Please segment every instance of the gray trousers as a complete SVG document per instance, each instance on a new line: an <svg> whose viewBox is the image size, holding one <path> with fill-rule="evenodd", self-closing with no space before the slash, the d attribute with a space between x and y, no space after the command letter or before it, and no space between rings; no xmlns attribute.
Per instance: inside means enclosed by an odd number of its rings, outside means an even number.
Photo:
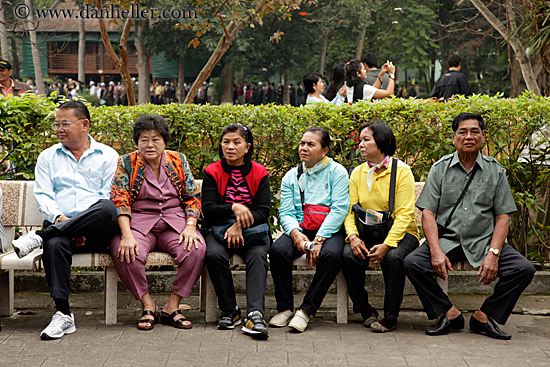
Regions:
<svg viewBox="0 0 550 367"><path fill-rule="evenodd" d="M494 288L494 293L485 300L480 310L495 320L498 324L505 324L521 294L530 283L535 273L533 265L524 257L509 245L505 243L499 258L497 276L498 280ZM404 267L411 282L415 287L421 301L429 319L435 319L450 309L453 305L448 297L437 283L431 262L431 255L428 243L424 244L407 256L404 262ZM462 247L458 246L446 254L451 263L467 260Z"/></svg>

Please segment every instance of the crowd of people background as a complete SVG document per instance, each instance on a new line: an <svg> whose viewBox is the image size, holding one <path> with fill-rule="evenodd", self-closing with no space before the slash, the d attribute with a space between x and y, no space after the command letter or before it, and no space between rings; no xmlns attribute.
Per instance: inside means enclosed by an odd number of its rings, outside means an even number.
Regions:
<svg viewBox="0 0 550 367"><path fill-rule="evenodd" d="M399 86L396 78L397 68L393 68L389 74L385 62L380 70L377 55L369 51L359 60L352 60L335 66L330 84L323 91L317 90L317 94L334 104L344 104L345 93L338 93L340 88L345 84L349 87L353 87L357 84L375 87L388 93L379 94L369 98L383 98L393 95L399 98L420 97L420 88L415 79L411 81L409 90L405 85ZM50 95L54 92L59 96L64 96L70 99L80 96L97 98L97 103L102 106L128 105L126 86L119 80L111 80L107 82L90 80L88 84L68 77L65 81L45 82L46 95ZM282 82L262 81L233 83L233 103L242 105L285 104L285 86ZM453 54L448 58L448 70L441 75L430 94L434 98L448 99L454 95L471 95L471 89L464 74L460 73L463 61L459 55ZM184 96L180 96L177 90L177 80L153 80L150 85L150 102L154 104L166 104L183 101L191 86L184 82L183 89ZM312 73L305 76L302 82L288 83L288 104L298 107L309 103L307 97L313 93L311 86L307 87L306 76L313 74L327 86L322 74ZM216 84L204 81L193 100L194 104L218 104L215 94ZM10 70L9 78L11 78L12 68L8 61L4 60L4 67L0 62L0 85L7 96L8 75L2 75L1 69ZM25 91L36 92L36 87L32 79L27 79ZM140 81L132 77L135 94ZM350 103L359 100L358 95L345 101ZM343 98L333 102L339 94Z"/></svg>

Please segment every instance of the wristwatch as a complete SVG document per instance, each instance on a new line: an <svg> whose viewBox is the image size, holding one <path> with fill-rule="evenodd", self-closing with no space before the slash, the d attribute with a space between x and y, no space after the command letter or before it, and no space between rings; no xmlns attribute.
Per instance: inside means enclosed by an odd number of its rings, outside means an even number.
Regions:
<svg viewBox="0 0 550 367"><path fill-rule="evenodd" d="M391 79L395 79L395 74L391 73L390 72L389 76Z"/></svg>
<svg viewBox="0 0 550 367"><path fill-rule="evenodd" d="M316 241L314 242L323 243L324 240L325 242L325 238L320 236L316 236L314 240Z"/></svg>
<svg viewBox="0 0 550 367"><path fill-rule="evenodd" d="M496 248L490 248L489 251L490 252L494 254L495 256L499 257L500 255L500 250Z"/></svg>

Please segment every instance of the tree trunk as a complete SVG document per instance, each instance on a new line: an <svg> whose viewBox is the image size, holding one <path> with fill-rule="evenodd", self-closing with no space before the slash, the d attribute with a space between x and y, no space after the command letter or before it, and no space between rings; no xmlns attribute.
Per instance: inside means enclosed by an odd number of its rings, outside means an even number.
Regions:
<svg viewBox="0 0 550 367"><path fill-rule="evenodd" d="M366 27L364 28L360 28L359 35L356 52L355 59L360 60L363 52L363 48L366 35Z"/></svg>
<svg viewBox="0 0 550 367"><path fill-rule="evenodd" d="M542 48L540 53L542 62L543 70L543 79L544 95L546 96L550 96L550 42L548 42L548 45Z"/></svg>
<svg viewBox="0 0 550 367"><path fill-rule="evenodd" d="M136 19L134 26L135 31L134 38L134 42L138 55L137 65L139 85L138 86L138 103L141 104L150 103L150 63L149 65L150 54L145 48L141 40L148 27L148 18L146 19Z"/></svg>
<svg viewBox="0 0 550 367"><path fill-rule="evenodd" d="M222 71L221 77L221 81L223 88L221 96L220 104L234 104L233 97L233 82L234 72L233 68L229 62L226 62Z"/></svg>
<svg viewBox="0 0 550 367"><path fill-rule="evenodd" d="M245 67L241 67L236 77L236 81L237 83L242 85L244 83L245 75Z"/></svg>
<svg viewBox="0 0 550 367"><path fill-rule="evenodd" d="M290 102L289 79L290 69L287 65L284 70L283 75L284 80L283 81L283 104L289 104Z"/></svg>
<svg viewBox="0 0 550 367"><path fill-rule="evenodd" d="M509 29L507 29L489 9L484 4L481 0L470 0L470 1L486 19L490 23L492 27L496 29L503 38L507 40L515 52L516 58L520 66L523 78L527 86L527 89L537 95L541 95L540 90L536 82L535 76L524 47L521 42L517 34L517 28L515 19L514 8L511 0L506 0L506 16Z"/></svg>
<svg viewBox="0 0 550 367"><path fill-rule="evenodd" d="M125 22L121 36L119 46L120 57L118 57L114 50L108 35L104 19L99 18L99 26L102 40L111 60L120 73L125 84L127 92L128 104L129 106L133 106L136 104L133 83L128 68L128 57L127 40L134 20L130 17ZM97 0L97 8L100 12L103 7L103 3L102 0ZM133 4L137 4L139 0L134 0Z"/></svg>
<svg viewBox="0 0 550 367"><path fill-rule="evenodd" d="M31 45L32 54L33 62L35 73L35 81L37 89L37 94L41 95L45 95L45 90L43 77L41 65L40 54L38 46L37 37L35 29L36 29L33 12L33 5L32 0L25 0L25 3L30 10L29 15L27 21L29 34Z"/></svg>
<svg viewBox="0 0 550 367"><path fill-rule="evenodd" d="M8 38L6 26L5 13L6 3L2 2L2 4L0 4L0 49L1 53L0 54L2 59L9 60L9 53Z"/></svg>
<svg viewBox="0 0 550 367"><path fill-rule="evenodd" d="M216 48L192 85L188 94L185 99L184 103L192 103L193 100L203 82L207 80L216 64L219 62L228 49L237 32L252 19L252 15L249 16L236 25L232 21L228 27L228 31L223 34Z"/></svg>
<svg viewBox="0 0 550 367"><path fill-rule="evenodd" d="M330 30L325 35L325 36L322 42L320 57L319 72L322 76L324 73L325 66L326 62L326 58L328 47L328 43L330 34Z"/></svg>
<svg viewBox="0 0 550 367"><path fill-rule="evenodd" d="M20 65L20 60L17 54L17 52L13 52L15 53L12 53L11 63L13 68L13 74L16 78L20 77L18 73L21 68ZM11 43L11 49L13 50L17 50L17 41L15 37L10 37L9 40Z"/></svg>
<svg viewBox="0 0 550 367"><path fill-rule="evenodd" d="M176 91L178 102L182 103L184 100L186 96L185 95L185 86L184 88L185 80L184 68L185 64L185 59L184 55L180 55L178 58L178 76L177 93Z"/></svg>
<svg viewBox="0 0 550 367"><path fill-rule="evenodd" d="M78 80L85 85L85 61L86 43L86 39L85 26L84 17L79 17L78 22L79 39L78 48Z"/></svg>

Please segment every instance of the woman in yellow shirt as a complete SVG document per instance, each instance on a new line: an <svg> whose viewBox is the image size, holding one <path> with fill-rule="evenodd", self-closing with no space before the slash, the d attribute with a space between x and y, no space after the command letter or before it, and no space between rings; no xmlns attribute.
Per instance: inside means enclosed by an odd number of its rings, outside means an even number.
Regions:
<svg viewBox="0 0 550 367"><path fill-rule="evenodd" d="M349 244L344 247L342 262L343 271L354 307L354 312L361 313L364 320L364 326L369 327L376 332L387 332L395 329L403 296L405 277L403 261L408 254L418 247L419 236L415 218L415 181L410 167L401 161L397 160L395 199L394 209L392 214L393 224L383 243L376 244L369 249L359 235L351 207L358 202L363 209L371 209L377 211L389 210L389 193L391 173L392 157L396 149L396 139L388 125L381 122L371 122L359 128L360 140L359 147L361 155L366 161L352 172L350 179L350 209L344 223ZM384 318L378 321L378 312L368 303L368 294L364 287L365 277L365 269L370 262L381 266L385 285Z"/></svg>

